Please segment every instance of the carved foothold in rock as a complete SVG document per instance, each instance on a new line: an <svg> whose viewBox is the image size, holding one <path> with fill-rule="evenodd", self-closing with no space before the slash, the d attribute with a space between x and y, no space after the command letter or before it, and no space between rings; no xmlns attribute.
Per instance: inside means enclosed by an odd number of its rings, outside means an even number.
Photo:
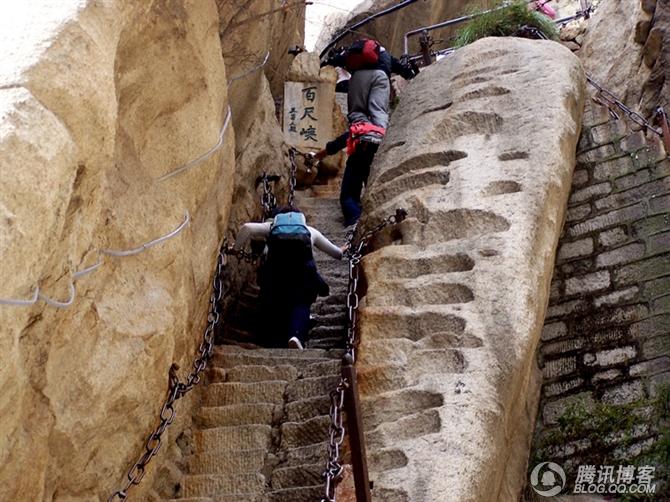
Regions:
<svg viewBox="0 0 670 502"><path fill-rule="evenodd" d="M655 11L657 3L657 0L640 0L641 2L641 7L643 11L651 15L653 15Z"/></svg>
<svg viewBox="0 0 670 502"><path fill-rule="evenodd" d="M651 20L641 20L636 24L635 29L635 35L634 39L636 43L640 44L644 44L648 38L651 27Z"/></svg>
<svg viewBox="0 0 670 502"><path fill-rule="evenodd" d="M648 68L652 68L656 62L661 52L663 45L663 39L664 31L658 27L654 27L650 31L643 48L643 61Z"/></svg>

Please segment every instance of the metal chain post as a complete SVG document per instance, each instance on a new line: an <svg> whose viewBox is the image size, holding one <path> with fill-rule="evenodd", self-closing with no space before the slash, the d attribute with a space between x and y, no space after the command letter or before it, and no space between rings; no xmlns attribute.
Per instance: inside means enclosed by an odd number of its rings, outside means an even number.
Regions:
<svg viewBox="0 0 670 502"><path fill-rule="evenodd" d="M359 304L358 288L360 271L360 265L363 251L373 236L387 226L399 223L406 218L407 212L403 209L397 209L395 214L391 215L374 227L364 232L359 240L355 244L353 241L356 230L356 226L347 234L347 241L349 248L346 254L349 263L349 272L348 291L346 300L347 308L347 332L343 364L353 365L356 361L355 354L357 342L356 336L357 320L357 315ZM329 414L330 418L327 464L323 475L325 479L325 496L320 502L336 502L335 493L336 486L343 472L340 456L340 449L346 433L343 423L345 392L356 382L351 382L342 375L337 386L330 394L331 402Z"/></svg>
<svg viewBox="0 0 670 502"><path fill-rule="evenodd" d="M178 365L174 362L169 369L169 382L167 394L159 415L160 423L148 437L145 443L145 451L129 470L127 474L127 479L121 489L115 492L109 497L108 502L128 499L128 492L131 487L140 483L146 472L146 466L162 447L162 435L173 422L176 416L174 403L183 397L199 383L213 351L214 335L221 318L220 302L224 295L223 273L227 264L227 244L225 240L217 257L217 263L213 281L207 324L197 355L193 363L192 369L185 382L180 382L177 375Z"/></svg>

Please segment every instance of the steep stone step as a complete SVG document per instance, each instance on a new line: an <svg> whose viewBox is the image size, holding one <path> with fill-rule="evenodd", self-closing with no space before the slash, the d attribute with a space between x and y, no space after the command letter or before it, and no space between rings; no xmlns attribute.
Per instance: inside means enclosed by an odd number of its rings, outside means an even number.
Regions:
<svg viewBox="0 0 670 502"><path fill-rule="evenodd" d="M191 456L188 461L189 469L191 474L223 474L231 472L242 473L252 473L261 471L263 469L266 453L266 449L251 449L247 450L215 450L204 453L199 453Z"/></svg>
<svg viewBox="0 0 670 502"><path fill-rule="evenodd" d="M290 365L269 366L250 365L246 366L237 366L226 371L226 381L231 382L255 382L276 380L279 381L291 381L296 379L298 373L296 368Z"/></svg>
<svg viewBox="0 0 670 502"><path fill-rule="evenodd" d="M321 463L324 470L325 468L327 457L327 442L323 442L309 445L290 449L283 452L283 461L280 467L287 467L298 466L308 464L316 464Z"/></svg>
<svg viewBox="0 0 670 502"><path fill-rule="evenodd" d="M331 390L335 388L339 381L339 375L328 375L330 376L303 378L291 383L287 386L287 400L290 402L307 399L320 396L328 396Z"/></svg>
<svg viewBox="0 0 670 502"><path fill-rule="evenodd" d="M223 329L223 334L226 339L241 342L248 342L253 343L255 337L252 332L241 328L237 326L230 325L226 325Z"/></svg>
<svg viewBox="0 0 670 502"><path fill-rule="evenodd" d="M267 425L245 425L239 426L221 427L194 431L194 440L197 452L205 452L215 450L233 450L266 449L270 447L272 435L272 427Z"/></svg>
<svg viewBox="0 0 670 502"><path fill-rule="evenodd" d="M302 422L286 422L281 425L281 448L286 449L299 447L305 445L314 444L327 440L330 423L330 418L327 414L322 416L318 416Z"/></svg>
<svg viewBox="0 0 670 502"><path fill-rule="evenodd" d="M263 365L267 366L280 365L290 365L295 367L299 370L316 362L326 362L331 359L326 357L320 358L288 357L269 357L263 356L259 357L246 354L237 353L239 354L228 354L220 356L214 356L211 361L212 367L231 368L238 366L251 365ZM292 354L299 354L304 351L293 350Z"/></svg>
<svg viewBox="0 0 670 502"><path fill-rule="evenodd" d="M257 403L270 403L279 404L283 403L283 397L287 383L286 381L266 381L264 382L256 382L246 383L240 382L220 383L216 383L208 385L204 394L202 404L206 407L216 407L234 404Z"/></svg>
<svg viewBox="0 0 670 502"><path fill-rule="evenodd" d="M248 496L257 493L263 493L265 486L265 479L263 475L258 473L251 473L249 474L229 474L223 475L219 474L213 475L208 474L186 475L183 481L183 493L185 497L210 497L219 500L221 495L226 494L237 494L241 488L247 491L241 495Z"/></svg>
<svg viewBox="0 0 670 502"><path fill-rule="evenodd" d="M332 338L343 337L346 333L346 325L320 325L312 329L309 333L309 338L313 339L318 338Z"/></svg>
<svg viewBox="0 0 670 502"><path fill-rule="evenodd" d="M318 486L283 489L274 491L268 494L268 502L312 502L320 500L324 497L324 485L316 485Z"/></svg>
<svg viewBox="0 0 670 502"><path fill-rule="evenodd" d="M215 407L202 407L196 415L195 420L196 425L203 429L227 426L250 425L256 424L267 425L272 425L274 414L281 413L281 405L258 403L246 403L244 404L237 404Z"/></svg>
<svg viewBox="0 0 670 502"><path fill-rule="evenodd" d="M324 325L346 325L348 319L347 317L346 310L343 305L341 312L334 312L327 314L313 314L314 319L317 323L317 326Z"/></svg>
<svg viewBox="0 0 670 502"><path fill-rule="evenodd" d="M288 422L300 422L312 419L316 417L328 414L330 407L330 398L327 396L320 396L312 398L300 400L290 403L286 407L286 417Z"/></svg>
<svg viewBox="0 0 670 502"><path fill-rule="evenodd" d="M319 338L311 339L306 342L306 348L325 348L340 347L344 346L344 339L341 335L340 337L328 338Z"/></svg>
<svg viewBox="0 0 670 502"><path fill-rule="evenodd" d="M268 348L248 349L232 346L227 346L224 348L215 347L214 351L214 355L218 355L222 353L227 354L240 353L253 354L259 357L281 357L285 356L307 358L319 358L327 355L326 351L316 350L296 351L292 349L276 348Z"/></svg>
<svg viewBox="0 0 670 502"><path fill-rule="evenodd" d="M312 308L312 313L316 315L341 315L346 312L346 304L341 304L326 302L316 302Z"/></svg>
<svg viewBox="0 0 670 502"><path fill-rule="evenodd" d="M325 362L314 363L302 368L299 374L303 378L307 378L332 375L339 375L341 372L341 359L332 359Z"/></svg>
<svg viewBox="0 0 670 502"><path fill-rule="evenodd" d="M278 468L273 471L271 478L271 487L274 489L283 489L295 487L314 486L323 482L324 463L318 463L316 464L305 464L297 466Z"/></svg>

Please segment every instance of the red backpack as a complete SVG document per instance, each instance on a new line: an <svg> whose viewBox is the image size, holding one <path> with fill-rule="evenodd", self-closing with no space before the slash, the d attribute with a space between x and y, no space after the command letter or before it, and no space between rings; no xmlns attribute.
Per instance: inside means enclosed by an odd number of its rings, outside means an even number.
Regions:
<svg viewBox="0 0 670 502"><path fill-rule="evenodd" d="M371 69L376 67L379 61L379 57L381 50L381 46L377 41L370 39L362 39L354 42L352 44L347 51L345 62L346 69L351 72L363 69Z"/></svg>

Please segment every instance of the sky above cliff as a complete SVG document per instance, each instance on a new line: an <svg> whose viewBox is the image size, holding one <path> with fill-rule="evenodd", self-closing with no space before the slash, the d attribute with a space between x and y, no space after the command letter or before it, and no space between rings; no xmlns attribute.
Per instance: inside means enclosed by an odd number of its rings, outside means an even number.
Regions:
<svg viewBox="0 0 670 502"><path fill-rule="evenodd" d="M328 23L328 19L339 14L345 15L353 10L359 4L363 2L360 0L312 0L313 4L307 6L306 15L305 44L307 50L313 50L319 35L325 24Z"/></svg>

